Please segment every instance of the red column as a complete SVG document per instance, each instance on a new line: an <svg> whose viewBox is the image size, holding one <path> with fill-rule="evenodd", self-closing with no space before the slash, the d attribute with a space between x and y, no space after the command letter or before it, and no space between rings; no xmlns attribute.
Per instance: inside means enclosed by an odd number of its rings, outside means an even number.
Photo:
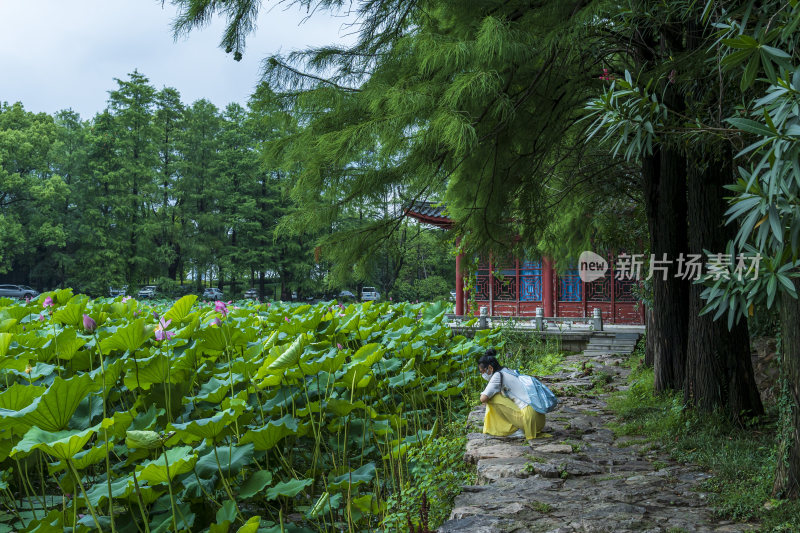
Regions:
<svg viewBox="0 0 800 533"><path fill-rule="evenodd" d="M456 298L455 315L464 315L464 292L463 273L461 267L463 254L459 253L456 258ZM457 241L457 247L460 243L460 237Z"/></svg>
<svg viewBox="0 0 800 533"><path fill-rule="evenodd" d="M554 299L553 295L554 283L554 277L552 261L546 257L542 257L542 264L543 307L544 317L554 317Z"/></svg>

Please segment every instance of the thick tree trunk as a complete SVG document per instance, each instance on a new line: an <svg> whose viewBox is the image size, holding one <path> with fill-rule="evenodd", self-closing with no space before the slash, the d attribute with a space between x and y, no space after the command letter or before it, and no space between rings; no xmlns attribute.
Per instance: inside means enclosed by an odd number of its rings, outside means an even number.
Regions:
<svg viewBox="0 0 800 533"><path fill-rule="evenodd" d="M658 331L655 326L654 321L654 314L652 308L648 308L645 310L646 322L646 328L645 357L644 364L648 367L653 367L655 352L660 341L657 341L658 335Z"/></svg>
<svg viewBox="0 0 800 533"><path fill-rule="evenodd" d="M800 300L784 296L781 302L780 318L781 324L781 356L782 378L785 382L787 397L781 399L788 403L779 423L779 430L782 436L778 448L778 460L773 492L773 497L793 499L800 497L800 327ZM793 283L796 291L800 290L800 280L794 278Z"/></svg>
<svg viewBox="0 0 800 533"><path fill-rule="evenodd" d="M684 385L684 402L705 411L712 411L718 408L724 409L731 420L738 421L741 416L763 415L763 408L755 382L751 359L747 321L741 321L728 330L726 317L714 322L712 314L699 315L704 303L700 295L704 286L692 284L690 288L690 298L686 374ZM705 169L700 168L702 160L690 166L688 195L689 231L690 253L704 256L704 249L714 253L724 253L728 241L734 237L735 227L723 225L725 206L723 187L733 175L727 157L722 161L710 161Z"/></svg>
<svg viewBox="0 0 800 533"><path fill-rule="evenodd" d="M656 148L653 154L643 160L643 180L645 204L651 243L651 254L660 261L666 254L666 259L675 261L679 255L688 251L687 235L686 170L686 159L677 151L670 148ZM656 331L651 346L655 377L655 392L661 392L668 389L681 389L683 385L688 327L688 301L689 297L688 282L676 277L674 269L670 268L666 276L656 273L653 277L653 316L651 333Z"/></svg>

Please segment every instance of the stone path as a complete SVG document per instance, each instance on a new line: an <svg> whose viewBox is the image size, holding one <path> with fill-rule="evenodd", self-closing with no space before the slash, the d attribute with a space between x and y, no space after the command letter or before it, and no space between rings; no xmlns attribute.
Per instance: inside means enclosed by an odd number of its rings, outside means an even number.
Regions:
<svg viewBox="0 0 800 533"><path fill-rule="evenodd" d="M614 416L605 409L607 394L580 394L593 387L598 377L605 377L611 387L622 390L629 371L618 356L604 355L591 357L577 355L566 358L565 363L580 369L587 359L593 364L591 371L563 371L545 379L553 388L564 390L559 408L547 415L546 432L553 436L537 440L535 446L529 446L522 436L501 438L481 434L484 408L479 406L470 414L470 423L476 432L469 434L464 460L477 464L478 485L465 487L457 498L449 520L440 527L439 533L550 532L730 532L747 531L757 528L752 524L743 524L715 519L706 494L699 489L699 483L711 476L697 468L675 463L642 439L627 437L616 438L605 426Z"/></svg>

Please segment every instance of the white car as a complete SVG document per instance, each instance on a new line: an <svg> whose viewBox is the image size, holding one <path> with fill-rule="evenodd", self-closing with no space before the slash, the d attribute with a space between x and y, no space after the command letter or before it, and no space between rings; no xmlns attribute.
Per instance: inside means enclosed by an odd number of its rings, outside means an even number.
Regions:
<svg viewBox="0 0 800 533"><path fill-rule="evenodd" d="M376 301L380 299L380 295L374 287L363 287L361 294L361 301Z"/></svg>
<svg viewBox="0 0 800 533"><path fill-rule="evenodd" d="M203 293L202 297L205 299L211 299L218 300L223 298L223 293L220 289L216 288L206 288Z"/></svg>
<svg viewBox="0 0 800 533"><path fill-rule="evenodd" d="M157 286L149 285L151 286L146 286L139 290L138 294L138 298L142 299L147 298L155 298L157 290Z"/></svg>

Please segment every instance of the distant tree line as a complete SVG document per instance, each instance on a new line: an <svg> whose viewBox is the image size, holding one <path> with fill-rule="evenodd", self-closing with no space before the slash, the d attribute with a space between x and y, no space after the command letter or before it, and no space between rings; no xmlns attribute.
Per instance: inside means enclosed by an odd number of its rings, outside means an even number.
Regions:
<svg viewBox="0 0 800 533"><path fill-rule="evenodd" d="M293 117L277 108L272 92L264 85L253 95L246 108L233 102L221 110L205 99L186 105L175 88L155 89L144 75L135 71L126 79L117 79L106 109L87 121L69 109L52 115L26 111L22 103L0 103L0 282L26 283L41 289L69 286L94 295L107 295L110 286L157 283L164 294L175 295L214 284L233 297L250 287L260 288L261 296L290 298L294 291L301 297L331 294L340 288L375 284L387 298L401 280L398 295L409 299L447 296L452 280L453 259L448 256L447 245L429 231L419 233L408 221L400 220L400 230L369 263L358 269L339 269L345 274L333 279L315 247L316 234L295 236L278 226L282 217L292 218L296 202L287 194L295 168L277 168L269 159L264 146L296 128ZM386 215L386 205L363 205L351 215L358 218ZM337 223L347 224L347 213Z"/></svg>

